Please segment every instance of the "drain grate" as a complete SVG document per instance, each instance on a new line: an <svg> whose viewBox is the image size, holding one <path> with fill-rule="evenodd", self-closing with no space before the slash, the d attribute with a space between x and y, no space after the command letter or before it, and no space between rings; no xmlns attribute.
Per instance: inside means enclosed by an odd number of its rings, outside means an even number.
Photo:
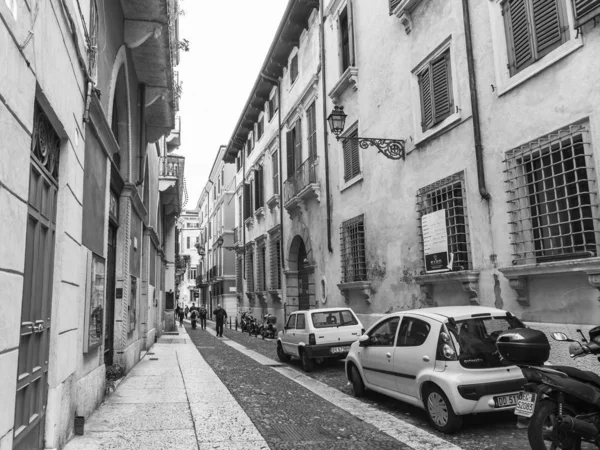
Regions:
<svg viewBox="0 0 600 450"><path fill-rule="evenodd" d="M282 440L293 442L321 442L331 440L337 440L336 436L321 427L298 427L297 425L275 424L271 424L270 427Z"/></svg>
<svg viewBox="0 0 600 450"><path fill-rule="evenodd" d="M155 357L153 358L149 358L150 361L156 361L160 359L156 357Z"/></svg>
<svg viewBox="0 0 600 450"><path fill-rule="evenodd" d="M156 353L152 353L151 352L147 353L147 355L153 355Z"/></svg>

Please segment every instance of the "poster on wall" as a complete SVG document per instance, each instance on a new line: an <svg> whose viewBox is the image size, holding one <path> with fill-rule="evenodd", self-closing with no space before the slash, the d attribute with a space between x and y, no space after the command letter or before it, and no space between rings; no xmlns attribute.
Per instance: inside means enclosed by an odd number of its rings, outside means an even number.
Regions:
<svg viewBox="0 0 600 450"><path fill-rule="evenodd" d="M103 333L105 290L105 284L106 280L105 273L105 259L93 253L91 255L88 266L88 283L86 313L86 324L84 344L84 351L86 352L99 346L102 344Z"/></svg>
<svg viewBox="0 0 600 450"><path fill-rule="evenodd" d="M431 213L423 215L421 219L422 223L423 242L424 246L425 270L426 273L432 273L450 271L452 266L452 259L448 251L448 241L446 223L446 210L442 209Z"/></svg>

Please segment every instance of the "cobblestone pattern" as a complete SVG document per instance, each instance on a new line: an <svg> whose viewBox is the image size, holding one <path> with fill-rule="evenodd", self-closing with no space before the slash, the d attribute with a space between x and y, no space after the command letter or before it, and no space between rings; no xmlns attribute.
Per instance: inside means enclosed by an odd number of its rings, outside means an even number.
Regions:
<svg viewBox="0 0 600 450"><path fill-rule="evenodd" d="M369 392L367 397L361 400L368 404L409 423L424 429L466 450L480 450L484 448L488 450L526 450L530 449L527 439L526 430L517 428L515 415L511 412L491 413L465 417L464 424L460 431L453 435L440 434L430 426L425 412L418 408L374 392ZM305 374L336 389L352 396L352 391L344 373L344 361L327 360L320 364L316 365L314 372ZM244 346L274 360L279 361L276 355L276 340L262 339L259 335L257 338L233 329L225 328L224 336L235 341ZM294 358L286 364L302 372L300 360ZM214 328L214 323L209 322L208 326Z"/></svg>
<svg viewBox="0 0 600 450"><path fill-rule="evenodd" d="M243 408L269 445L274 450L316 449L385 449L410 450L408 447L332 404L287 378L222 343L219 338L201 330L188 328L188 332L198 350ZM269 345L273 348L273 343L252 337L256 345L265 348ZM245 339L239 332L228 330L223 334Z"/></svg>

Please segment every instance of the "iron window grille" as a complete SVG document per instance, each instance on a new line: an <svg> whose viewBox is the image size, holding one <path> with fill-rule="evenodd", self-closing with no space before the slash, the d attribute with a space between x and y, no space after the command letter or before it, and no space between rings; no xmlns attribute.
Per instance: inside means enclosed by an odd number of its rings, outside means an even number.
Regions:
<svg viewBox="0 0 600 450"><path fill-rule="evenodd" d="M545 1L523 0L506 0L503 5L503 14L505 25L509 62L508 66L511 76L537 61L564 43L569 39L569 32L564 0L549 0Z"/></svg>
<svg viewBox="0 0 600 450"><path fill-rule="evenodd" d="M341 252L342 283L346 283L367 280L367 269L365 243L365 229L364 214L346 221L340 226Z"/></svg>
<svg viewBox="0 0 600 450"><path fill-rule="evenodd" d="M348 137L354 139L348 139L343 141L344 170L344 180L347 182L360 174L361 171L360 166L358 139L358 131L354 130Z"/></svg>
<svg viewBox="0 0 600 450"><path fill-rule="evenodd" d="M266 247L265 242L263 239L257 246L257 266L256 291L266 291Z"/></svg>
<svg viewBox="0 0 600 450"><path fill-rule="evenodd" d="M37 100L34 106L34 120L31 144L31 151L53 180L58 182L60 155L60 148L61 142L59 137L47 116L43 111Z"/></svg>
<svg viewBox="0 0 600 450"><path fill-rule="evenodd" d="M578 124L570 126L511 150L506 154L504 174L509 198L511 234L513 250L513 264L525 264L597 256L600 230L596 181L587 125Z"/></svg>
<svg viewBox="0 0 600 450"><path fill-rule="evenodd" d="M290 65L290 84L293 84L297 78L299 73L298 64L298 54L296 53L291 60Z"/></svg>
<svg viewBox="0 0 600 450"><path fill-rule="evenodd" d="M246 246L246 272L247 292L255 292L254 283L254 257L253 250L252 246Z"/></svg>
<svg viewBox="0 0 600 450"><path fill-rule="evenodd" d="M464 178L464 172L459 172L422 188L417 191L417 209L419 217L419 233L422 253L424 262L424 246L421 219L424 215L441 210L446 210L446 226L448 246L448 251L452 259L452 271L471 270L472 268L467 206Z"/></svg>
<svg viewBox="0 0 600 450"><path fill-rule="evenodd" d="M281 289L281 273L280 269L281 263L281 237L278 235L271 237L269 245L270 247L270 290L277 290Z"/></svg>
<svg viewBox="0 0 600 450"><path fill-rule="evenodd" d="M451 70L450 57L450 51L449 49L437 57L432 59L418 75L418 79L420 91L421 109L421 122L422 130L425 131L433 127L451 115L453 108L453 100Z"/></svg>
<svg viewBox="0 0 600 450"><path fill-rule="evenodd" d="M316 104L314 101L309 107L307 111L308 133L308 149L309 157L313 160L316 158L317 154L316 114Z"/></svg>

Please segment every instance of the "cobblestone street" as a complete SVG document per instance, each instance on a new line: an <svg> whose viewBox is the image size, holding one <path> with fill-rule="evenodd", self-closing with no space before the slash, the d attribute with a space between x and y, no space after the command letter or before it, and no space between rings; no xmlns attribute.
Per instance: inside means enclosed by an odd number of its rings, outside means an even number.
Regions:
<svg viewBox="0 0 600 450"><path fill-rule="evenodd" d="M316 366L314 372L305 375L301 368L300 361L295 359L286 364L279 362L276 356L274 340L264 340L233 329L225 328L223 341L213 335L214 324L209 322L208 332L186 328L199 351L237 400L266 440L273 449L319 448L350 448L357 449L416 448L414 443L400 447L397 441L368 423L366 417L359 418L339 408L335 407L328 401L277 372L283 368L289 368L309 377L347 395L354 400L363 402L367 416L374 410L391 416L429 434L432 438L447 442L466 450L492 449L497 450L510 450L529 449L525 430L517 429L513 413L495 413L468 417L463 428L456 435L444 435L433 430L422 410L373 392L364 399L354 399L344 374L342 361L330 361ZM271 363L258 362L231 347L245 348L271 359ZM424 449L445 447L434 447L436 441L422 443Z"/></svg>

